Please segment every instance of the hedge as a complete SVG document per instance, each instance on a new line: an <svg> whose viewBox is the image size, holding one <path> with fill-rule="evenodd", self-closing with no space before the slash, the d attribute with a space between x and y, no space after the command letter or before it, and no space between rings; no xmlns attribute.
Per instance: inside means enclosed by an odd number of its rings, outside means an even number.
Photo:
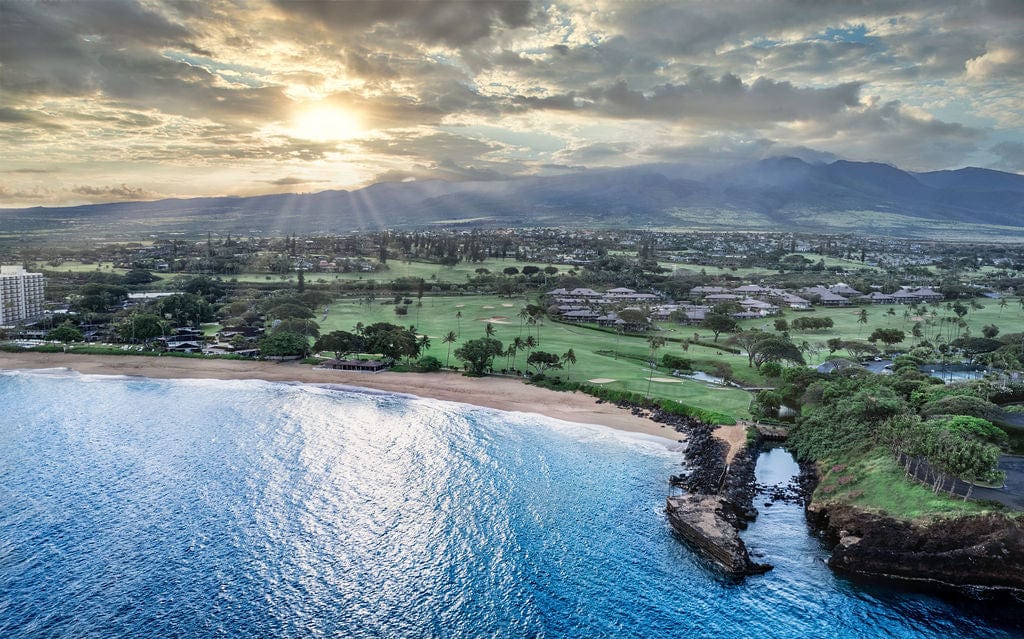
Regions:
<svg viewBox="0 0 1024 639"><path fill-rule="evenodd" d="M614 403L625 402L647 408L659 408L670 414L685 416L695 418L709 424L720 425L734 425L737 421L729 415L704 409L668 399L654 398L646 398L641 394L628 391L617 390L609 388L587 384L581 384L578 390L603 400Z"/></svg>

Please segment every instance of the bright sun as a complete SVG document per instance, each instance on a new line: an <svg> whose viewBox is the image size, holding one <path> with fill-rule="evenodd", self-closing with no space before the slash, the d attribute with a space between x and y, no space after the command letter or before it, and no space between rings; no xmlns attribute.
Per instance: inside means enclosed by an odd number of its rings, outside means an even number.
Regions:
<svg viewBox="0 0 1024 639"><path fill-rule="evenodd" d="M318 105L304 109L298 112L293 121L293 125L289 131L291 135L303 139L323 142L348 139L360 134L362 130L359 120L350 112L334 107Z"/></svg>

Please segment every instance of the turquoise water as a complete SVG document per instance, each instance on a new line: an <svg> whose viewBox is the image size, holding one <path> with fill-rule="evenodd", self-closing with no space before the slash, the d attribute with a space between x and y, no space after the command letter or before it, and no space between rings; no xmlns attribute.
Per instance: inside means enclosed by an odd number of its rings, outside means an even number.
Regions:
<svg viewBox="0 0 1024 639"><path fill-rule="evenodd" d="M681 454L660 442L603 429L408 397L259 382L165 381L71 375L0 373L0 636L5 637L897 637L1020 637L1021 626L988 607L856 586L831 575L796 506L768 507L746 535L751 548L778 569L738 585L719 579L674 538L662 512L669 474L677 472ZM762 464L762 471L788 478L786 456Z"/></svg>

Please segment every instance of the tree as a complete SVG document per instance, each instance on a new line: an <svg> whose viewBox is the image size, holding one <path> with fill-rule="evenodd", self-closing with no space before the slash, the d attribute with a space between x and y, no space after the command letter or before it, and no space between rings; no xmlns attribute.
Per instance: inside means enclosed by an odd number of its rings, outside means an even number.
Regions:
<svg viewBox="0 0 1024 639"><path fill-rule="evenodd" d="M259 341L259 347L261 355L266 356L289 356L298 355L305 356L309 350L309 345L306 337L292 332L284 331L268 334Z"/></svg>
<svg viewBox="0 0 1024 639"><path fill-rule="evenodd" d="M701 325L702 327L712 331L714 335L714 340L716 343L721 332L733 332L737 327L737 323L735 319L729 315L725 314L712 313L706 316Z"/></svg>
<svg viewBox="0 0 1024 639"><path fill-rule="evenodd" d="M902 342L905 338L905 334L902 330L890 328L875 328L868 338L868 341L873 343L877 341L881 341L888 346Z"/></svg>
<svg viewBox="0 0 1024 639"><path fill-rule="evenodd" d="M645 394L645 398L649 396L652 381L654 372L656 370L657 352L666 342L663 337L653 335L648 338L648 343L650 352L649 369L649 376L647 390Z"/></svg>
<svg viewBox="0 0 1024 639"><path fill-rule="evenodd" d="M533 335L528 335L523 342L523 346L529 353L533 349L537 347L537 341Z"/></svg>
<svg viewBox="0 0 1024 639"><path fill-rule="evenodd" d="M509 348L511 351L512 358L511 361L511 366L514 371L515 369L515 361L517 353L522 350L526 349L526 344L525 340L521 337L517 336L513 340Z"/></svg>
<svg viewBox="0 0 1024 639"><path fill-rule="evenodd" d="M448 344L447 356L445 363L445 367L449 366L452 344L457 341L458 337L454 331L449 331L442 339L442 343Z"/></svg>
<svg viewBox="0 0 1024 639"><path fill-rule="evenodd" d="M143 269L133 269L123 275L123 281L125 285L134 285L145 284L157 281L157 277L147 270Z"/></svg>
<svg viewBox="0 0 1024 639"><path fill-rule="evenodd" d="M163 335L167 332L167 324L160 316L150 313L133 313L118 325L117 330L119 337L124 340L148 340Z"/></svg>
<svg viewBox="0 0 1024 639"><path fill-rule="evenodd" d="M71 322L66 320L57 327L49 331L46 335L46 340L59 341L65 344L72 342L80 342L84 341L84 334Z"/></svg>
<svg viewBox="0 0 1024 639"><path fill-rule="evenodd" d="M492 323L488 321L485 326L485 336L489 338L493 337L496 331Z"/></svg>
<svg viewBox="0 0 1024 639"><path fill-rule="evenodd" d="M222 285L218 281L206 276L201 275L190 278L182 286L182 290L186 293L199 296L211 302L224 295L224 290Z"/></svg>
<svg viewBox="0 0 1024 639"><path fill-rule="evenodd" d="M789 330L789 326L788 325L787 320L780 318L775 320L774 321L774 327L777 332L785 332Z"/></svg>
<svg viewBox="0 0 1024 639"><path fill-rule="evenodd" d="M866 308L859 311L858 316L857 323L862 326L858 329L858 335L860 335L863 327L867 324L869 315Z"/></svg>
<svg viewBox="0 0 1024 639"><path fill-rule="evenodd" d="M507 276L514 276L519 274L519 269L515 267L505 267L502 272Z"/></svg>
<svg viewBox="0 0 1024 639"><path fill-rule="evenodd" d="M461 322L462 314L461 310L457 310L455 315L457 322L457 336L461 336Z"/></svg>
<svg viewBox="0 0 1024 639"><path fill-rule="evenodd" d="M527 365L533 367L536 371L538 375L543 375L545 371L549 369L562 367L561 358L556 354L538 350L531 352L527 359Z"/></svg>
<svg viewBox="0 0 1024 639"><path fill-rule="evenodd" d="M365 341L362 336L346 331L333 331L320 337L314 345L314 349L318 351L328 351L334 352L336 359L344 359L348 354L363 352L365 345Z"/></svg>
<svg viewBox="0 0 1024 639"><path fill-rule="evenodd" d="M873 344L866 342L854 340L843 341L843 345L852 358L857 359L866 354L869 355L875 355L879 352L877 347Z"/></svg>
<svg viewBox="0 0 1024 639"><path fill-rule="evenodd" d="M989 325L985 325L982 329L982 333L984 337L991 339L995 338L999 333L1000 329L995 325L991 324Z"/></svg>
<svg viewBox="0 0 1024 639"><path fill-rule="evenodd" d="M297 291L302 294L305 290L305 286L304 269L299 268L297 275Z"/></svg>
<svg viewBox="0 0 1024 639"><path fill-rule="evenodd" d="M309 319L315 317L313 311L307 306L292 302L287 302L274 306L267 310L267 314L275 319L285 319L290 318Z"/></svg>
<svg viewBox="0 0 1024 639"><path fill-rule="evenodd" d="M796 345L784 338L771 337L757 342L753 347L753 360L758 369L766 362L789 361L796 364L804 365L805 361L802 354Z"/></svg>
<svg viewBox="0 0 1024 639"><path fill-rule="evenodd" d="M420 347L415 332L397 325L379 321L364 328L364 334L366 341L366 352L381 354L383 359L392 362L402 358L415 359L420 355Z"/></svg>
<svg viewBox="0 0 1024 639"><path fill-rule="evenodd" d="M291 332L311 338L316 339L320 337L319 325L311 319L288 318L280 321L273 329L273 332Z"/></svg>
<svg viewBox="0 0 1024 639"><path fill-rule="evenodd" d="M760 341L773 337L769 333L758 330L742 331L729 338L728 343L738 345L747 353L748 359L748 368L753 366L753 346Z"/></svg>
<svg viewBox="0 0 1024 639"><path fill-rule="evenodd" d="M159 314L168 319L176 325L189 325L194 320L197 324L204 321L209 321L213 319L212 307L201 297L195 294L187 293L181 293L162 298L154 305Z"/></svg>
<svg viewBox="0 0 1024 639"><path fill-rule="evenodd" d="M467 341L455 351L455 356L468 364L470 373L477 375L483 375L487 369L491 368L493 358L501 354L503 350L502 344L498 339L487 337Z"/></svg>
<svg viewBox="0 0 1024 639"><path fill-rule="evenodd" d="M567 376L567 381L571 381L571 366L576 365L577 359L573 349L571 347L568 351L562 354L562 363L568 365Z"/></svg>

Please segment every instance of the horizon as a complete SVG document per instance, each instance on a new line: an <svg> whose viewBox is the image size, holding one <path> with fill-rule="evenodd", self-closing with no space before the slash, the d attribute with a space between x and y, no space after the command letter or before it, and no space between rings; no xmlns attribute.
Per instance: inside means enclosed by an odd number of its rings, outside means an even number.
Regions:
<svg viewBox="0 0 1024 639"><path fill-rule="evenodd" d="M334 187L305 191L284 191L244 194L216 194L163 197L154 199L133 199L93 202L77 204L60 204L50 205L40 204L17 207L0 206L0 210L25 210L37 208L53 209L111 205L156 202L168 200L180 200L248 198L256 198L280 195L293 195L297 196L314 195L331 192L350 193L380 185L389 184L393 185L416 182L442 182L448 184L454 184L480 182L492 182L496 180L456 180L441 176L420 180L396 180L375 182L354 188ZM966 171L971 170L1024 176L1023 174L973 166L965 166L954 169L944 169L928 172L920 172L908 171L893 164L878 162L857 162L839 158L826 161L822 160L808 161L795 156L771 156L750 162L777 160L798 160L812 166L827 166L842 162L862 164L878 164L902 171L912 176L933 173ZM667 163L657 163L639 164L620 167L597 167L576 172L624 169L635 169L662 166ZM527 175L515 175L503 178L503 181L520 180L549 176ZM734 167L749 160L738 160L729 166Z"/></svg>
<svg viewBox="0 0 1024 639"><path fill-rule="evenodd" d="M241 7L222 1L194 4L124 0L52 4L0 0L0 131L7 153L0 161L0 208L58 207L117 202L353 190L385 182L440 180L450 182L502 180L662 163L735 163L773 157L884 163L913 173L974 167L1024 173L1024 90L1020 81L1024 66L1024 5L1009 0L939 3L916 1L872 4L771 2L626 3L455 1L339 3L254 0Z"/></svg>

